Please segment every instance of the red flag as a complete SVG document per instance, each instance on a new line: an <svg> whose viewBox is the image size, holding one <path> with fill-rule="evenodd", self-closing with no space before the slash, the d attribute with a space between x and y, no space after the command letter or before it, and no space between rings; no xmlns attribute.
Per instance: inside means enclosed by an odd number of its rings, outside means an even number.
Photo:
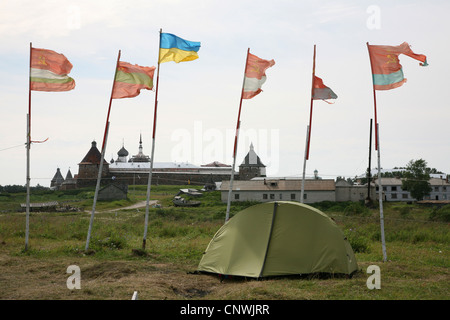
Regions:
<svg viewBox="0 0 450 320"><path fill-rule="evenodd" d="M243 99L250 99L262 92L261 88L264 83L266 79L265 71L270 67L271 67L275 64L275 60L265 60L258 57L248 52L248 60L246 68L245 78L244 83L244 90Z"/></svg>
<svg viewBox="0 0 450 320"><path fill-rule="evenodd" d="M68 76L72 68L72 65L66 57L62 54L57 53L54 51L43 49L31 48L31 55L30 76L31 90L40 91L68 91L74 89L75 85L75 80Z"/></svg>
<svg viewBox="0 0 450 320"><path fill-rule="evenodd" d="M135 97L140 94L140 90L143 89L152 90L153 86L153 78L156 67L148 67L136 65L131 65L130 63L119 61L115 79L113 94L112 99L128 98Z"/></svg>

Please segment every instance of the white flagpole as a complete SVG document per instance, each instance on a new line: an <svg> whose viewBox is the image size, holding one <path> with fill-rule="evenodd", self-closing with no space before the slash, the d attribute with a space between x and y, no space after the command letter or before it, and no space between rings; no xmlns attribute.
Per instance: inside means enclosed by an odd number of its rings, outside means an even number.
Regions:
<svg viewBox="0 0 450 320"><path fill-rule="evenodd" d="M27 192L26 199L26 222L25 241L25 250L26 252L28 248L29 232L29 226L30 204L30 145L31 141L30 137L29 118L28 113L27 116L27 142L26 146L27 150L26 155L27 153L26 168L27 166L26 179L26 188Z"/></svg>
<svg viewBox="0 0 450 320"><path fill-rule="evenodd" d="M32 52L32 44L30 41L30 53L29 76L29 102L27 118L27 127L26 160L26 188L27 192L26 199L26 221L25 242L25 251L29 250L28 249L29 233L29 227L30 205L30 159L31 137L31 74Z"/></svg>
<svg viewBox="0 0 450 320"><path fill-rule="evenodd" d="M225 222L229 220L230 208L231 202L232 190L234 178L235 165L236 161L236 152L234 153L232 169L231 173L230 182L229 188L227 205L226 216ZM235 142L235 150L237 150L238 142L239 130L240 124L240 120L236 131Z"/></svg>
<svg viewBox="0 0 450 320"><path fill-rule="evenodd" d="M378 179L379 199L380 215L380 219L381 237L382 245L383 261L386 262L387 260L386 246L385 242L384 225L383 203L382 201L383 195L383 191L381 181L381 175L380 154L379 129L379 125L377 119L377 112L376 93L375 86L373 83L374 110L375 122L375 139L376 137L375 146L376 150L377 148L378 166ZM367 44L371 66L372 75L373 73L373 64L371 55L370 53L369 44L367 41Z"/></svg>
<svg viewBox="0 0 450 320"><path fill-rule="evenodd" d="M110 124L109 120L112 102L116 77L119 63L120 59L121 51L119 50L115 71L108 110L106 123L104 136L102 148L98 174L95 192L93 203L93 206L90 219L90 223L86 242L85 251L88 251L92 228L95 213L95 209L100 185L103 168L104 156L106 150L107 140Z"/></svg>
<svg viewBox="0 0 450 320"><path fill-rule="evenodd" d="M158 60L156 85L155 94L154 117L153 122L152 145L149 174L148 181L146 199L146 205L145 220L143 240L142 247L145 251L148 228L149 205L151 192L152 174L154 162L155 139L156 135L157 114L158 96L159 79L160 63L160 59L159 54L160 56L161 41L162 27L160 30L160 37L158 53Z"/></svg>
<svg viewBox="0 0 450 320"><path fill-rule="evenodd" d="M384 224L383 203L383 190L381 182L381 174L380 153L380 147L379 130L379 126L377 123L377 135L378 135L377 139L378 149L377 147L378 167L378 182L379 196L380 218L381 237L382 245L383 261L385 262L387 261L387 257L385 239Z"/></svg>
<svg viewBox="0 0 450 320"><path fill-rule="evenodd" d="M307 159L307 155L309 136L309 125L307 125L306 138L305 151L303 169L302 183L301 192L301 203L304 203L304 195L305 181L306 163Z"/></svg>

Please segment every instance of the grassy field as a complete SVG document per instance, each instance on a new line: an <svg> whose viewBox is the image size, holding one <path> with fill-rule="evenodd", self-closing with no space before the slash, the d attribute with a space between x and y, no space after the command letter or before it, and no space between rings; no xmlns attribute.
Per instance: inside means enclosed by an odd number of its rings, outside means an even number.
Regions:
<svg viewBox="0 0 450 320"><path fill-rule="evenodd" d="M111 202L98 202L88 255L85 248L94 191L90 189L32 194L31 202L57 201L81 209L73 212L32 212L30 216L30 229L29 248L25 252L25 213L20 211L20 204L25 202L25 194L0 194L0 300L130 300L134 291L138 292L140 300L396 300L448 300L450 296L450 259L449 208L436 209L420 207L414 204L384 203L386 243L388 262L383 262L380 237L379 208L368 209L357 203L322 203L314 205L333 218L348 238L357 257L359 271L351 278L290 277L262 280L227 279L223 281L214 276L194 274L206 246L225 220L226 204L222 203L218 192L205 193L202 197L202 206L195 208L180 208L172 206L171 200L182 186L153 186L151 200L159 200L160 208L150 208L148 233L146 251L141 250L144 227L145 207L128 209L131 205L145 201L146 186L129 186L129 199ZM371 265L378 265L381 271L381 289L369 290L366 283L369 276L366 269ZM71 274L66 271L70 265L80 266L81 275L81 289L67 289L67 280ZM232 215L255 203L243 203L232 205Z"/></svg>

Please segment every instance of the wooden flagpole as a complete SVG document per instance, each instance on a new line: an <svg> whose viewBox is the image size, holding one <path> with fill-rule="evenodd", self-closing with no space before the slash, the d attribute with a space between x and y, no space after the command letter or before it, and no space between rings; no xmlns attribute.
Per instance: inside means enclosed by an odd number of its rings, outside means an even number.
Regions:
<svg viewBox="0 0 450 320"><path fill-rule="evenodd" d="M243 83L241 93L239 108L237 121L235 137L233 153L233 162L231 174L230 181L228 196L227 206L225 222L229 221L230 208L231 204L232 188L234 179L234 175L236 160L236 156L238 143L238 139L240 127L240 119L242 103L244 91L246 72L247 72L248 60L250 49L251 48L248 48L245 66Z"/></svg>
<svg viewBox="0 0 450 320"><path fill-rule="evenodd" d="M30 204L30 159L31 137L31 74L32 52L32 44L30 41L30 52L29 75L29 101L27 119L26 153L26 188L27 192L26 199L26 220L25 243L25 251L27 251L29 243L28 244L29 238L29 226Z"/></svg>
<svg viewBox="0 0 450 320"><path fill-rule="evenodd" d="M374 108L375 126L375 147L377 151L378 165L378 180L377 178L379 192L378 193L379 201L380 215L380 219L381 237L382 245L383 261L385 262L387 261L387 257L385 241L384 224L383 201L383 190L381 182L381 175L380 152L380 148L379 129L379 125L377 121L376 93L375 86L373 83ZM373 65L372 58L370 52L369 44L367 41L367 44L371 66L372 76L373 74Z"/></svg>
<svg viewBox="0 0 450 320"><path fill-rule="evenodd" d="M306 140L305 153L303 169L302 183L301 196L301 203L305 202L304 201L304 191L305 181L306 161L309 159L310 141L312 122L313 104L314 98L313 100L314 88L315 69L316 51L316 45L314 45L313 61L312 78L311 96L310 107L310 115L309 124L307 127L307 136Z"/></svg>
<svg viewBox="0 0 450 320"><path fill-rule="evenodd" d="M154 161L155 140L156 132L157 116L158 94L159 81L160 61L160 51L161 43L162 27L160 30L160 39L159 43L158 56L157 73L155 98L154 111L153 127L152 136L152 146L150 162L150 167L148 180L147 191L145 219L144 233L142 247L145 251L148 228L149 204L151 191L152 173Z"/></svg>
<svg viewBox="0 0 450 320"><path fill-rule="evenodd" d="M103 169L104 157L105 152L107 143L107 138L108 136L110 123L109 120L111 108L112 103L116 77L119 63L120 59L121 51L119 50L115 71L111 94L109 104L108 110L103 141L98 175L97 180L92 210L90 219L90 223L86 242L85 251L88 251L92 228L95 212L96 204L100 187L101 178Z"/></svg>

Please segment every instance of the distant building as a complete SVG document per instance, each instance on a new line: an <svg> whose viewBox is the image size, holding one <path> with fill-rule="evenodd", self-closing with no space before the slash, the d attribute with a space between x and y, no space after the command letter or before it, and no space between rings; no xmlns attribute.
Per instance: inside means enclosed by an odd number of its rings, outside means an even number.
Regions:
<svg viewBox="0 0 450 320"><path fill-rule="evenodd" d="M64 179L60 171L60 168L57 168L57 170L51 181L50 188L55 190L59 189L61 185L64 181Z"/></svg>
<svg viewBox="0 0 450 320"><path fill-rule="evenodd" d="M99 190L98 195L98 200L103 201L107 201L122 200L127 199L128 186L123 184L115 183L111 183Z"/></svg>
<svg viewBox="0 0 450 320"><path fill-rule="evenodd" d="M363 185L355 185L348 182L344 180L340 180L335 183L336 189L336 201L351 201L355 202L360 201L365 201L368 197L369 189L367 184ZM370 192L370 199L373 201L377 199L375 183L371 183Z"/></svg>
<svg viewBox="0 0 450 320"><path fill-rule="evenodd" d="M152 177L152 184L177 185L195 185L204 186L210 190L215 188L216 183L226 180L230 180L232 170L232 166L215 161L208 164L198 166L187 162L157 162L153 163ZM117 155L117 159L112 158L110 162L103 160L102 180L101 181L102 185L106 185L113 182L128 185L147 185L150 171L150 157L144 154L142 144L142 137L140 134L138 153L130 157L128 151L123 144ZM66 183L65 188L79 188L89 186L95 186L97 181L101 158L101 153L97 147L97 143L93 141L89 150L79 164L78 173L74 177L70 174L70 182ZM255 152L252 144L248 153L239 168L239 172L235 172L234 180L250 179L254 177L265 177L265 166ZM52 183L54 185L62 186L63 178L58 168Z"/></svg>
<svg viewBox="0 0 450 320"><path fill-rule="evenodd" d="M301 197L302 179L276 178L263 178L259 177L246 181L242 180L233 182L232 195L231 202L240 201L255 201L259 202L278 201L294 201L301 202ZM324 201L336 201L335 183L333 179L307 179L305 182L303 203L312 203ZM222 181L221 188L221 199L224 203L228 201L229 181Z"/></svg>
<svg viewBox="0 0 450 320"><path fill-rule="evenodd" d="M415 201L418 200L412 197L409 191L402 189L402 179L398 178L381 178L381 182L383 198L384 201ZM424 200L450 200L450 185L447 179L441 178L431 178L429 182L432 189L429 195L424 198ZM376 187L377 199L379 194L378 179L375 180Z"/></svg>
<svg viewBox="0 0 450 320"><path fill-rule="evenodd" d="M76 189L76 179L74 179L69 168L68 173L67 171L66 177L63 183L61 184L60 189L63 190Z"/></svg>
<svg viewBox="0 0 450 320"><path fill-rule="evenodd" d="M82 160L78 165L79 167L78 174L76 180L76 184L77 188L85 187L94 185L95 187L98 178L100 162L102 158L100 152L97 147L97 144L94 140L91 144L91 147L85 156ZM109 163L103 159L102 180L103 178L107 179L110 178L109 171Z"/></svg>
<svg viewBox="0 0 450 320"><path fill-rule="evenodd" d="M251 143L249 152L248 152L243 161L239 167L239 180L249 180L255 177L266 177L266 167L261 161L259 157L254 150L253 142Z"/></svg>

